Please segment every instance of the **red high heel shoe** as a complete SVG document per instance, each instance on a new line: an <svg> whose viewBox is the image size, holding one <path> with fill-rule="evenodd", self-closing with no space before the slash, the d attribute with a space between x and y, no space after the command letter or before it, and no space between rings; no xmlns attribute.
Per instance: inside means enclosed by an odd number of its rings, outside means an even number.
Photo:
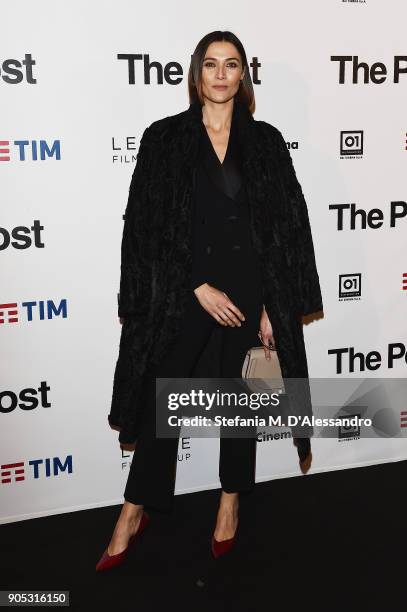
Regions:
<svg viewBox="0 0 407 612"><path fill-rule="evenodd" d="M211 546L212 553L215 559L228 552L229 552L235 543L239 522L236 528L235 535L231 538L221 541L215 539L214 535L212 535Z"/></svg>
<svg viewBox="0 0 407 612"><path fill-rule="evenodd" d="M130 537L127 547L121 552L117 554L113 555L109 555L106 549L98 562L96 566L96 571L100 571L115 567L123 564L131 547L135 544L139 535L144 531L150 521L150 517L144 512L143 512L137 532Z"/></svg>

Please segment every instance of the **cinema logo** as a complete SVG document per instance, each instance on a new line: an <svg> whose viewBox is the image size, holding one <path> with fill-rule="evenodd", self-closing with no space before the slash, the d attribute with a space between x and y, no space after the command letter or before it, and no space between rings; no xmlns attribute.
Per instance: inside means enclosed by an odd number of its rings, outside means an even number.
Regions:
<svg viewBox="0 0 407 612"><path fill-rule="evenodd" d="M290 431L274 432L269 432L265 430L257 432L256 441L259 442L270 442L283 439L291 439L292 435Z"/></svg>
<svg viewBox="0 0 407 612"><path fill-rule="evenodd" d="M361 417L360 413L354 414L347 414L336 418L343 418L350 421L353 417L357 422L354 424L343 424L338 427L338 442L347 442L360 439L360 425L357 423Z"/></svg>
<svg viewBox="0 0 407 612"><path fill-rule="evenodd" d="M363 130L355 130L351 131L340 131L340 159L352 159L361 158L363 155Z"/></svg>
<svg viewBox="0 0 407 612"><path fill-rule="evenodd" d="M17 461L9 463L0 464L0 485L10 485L22 482L28 479L35 480L47 478L58 477L63 473L72 474L73 470L72 459L72 455L67 455L63 460L59 457L34 459L26 461Z"/></svg>
<svg viewBox="0 0 407 612"><path fill-rule="evenodd" d="M353 274L339 274L339 301L361 300L361 273L355 273Z"/></svg>

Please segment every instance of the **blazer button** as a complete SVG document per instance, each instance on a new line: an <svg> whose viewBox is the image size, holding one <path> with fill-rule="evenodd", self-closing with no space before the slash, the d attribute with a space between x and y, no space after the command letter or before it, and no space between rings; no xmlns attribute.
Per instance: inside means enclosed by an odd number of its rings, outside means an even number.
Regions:
<svg viewBox="0 0 407 612"><path fill-rule="evenodd" d="M203 224L207 223L206 222L206 218L204 217L202 217L201 222Z"/></svg>
<svg viewBox="0 0 407 612"><path fill-rule="evenodd" d="M240 245L238 244L235 245L231 248L234 250L238 250L240 249Z"/></svg>
<svg viewBox="0 0 407 612"><path fill-rule="evenodd" d="M238 218L236 215L232 215L228 217L228 220L237 220Z"/></svg>
<svg viewBox="0 0 407 612"><path fill-rule="evenodd" d="M206 248L206 251L208 255L211 253L211 247L209 244Z"/></svg>

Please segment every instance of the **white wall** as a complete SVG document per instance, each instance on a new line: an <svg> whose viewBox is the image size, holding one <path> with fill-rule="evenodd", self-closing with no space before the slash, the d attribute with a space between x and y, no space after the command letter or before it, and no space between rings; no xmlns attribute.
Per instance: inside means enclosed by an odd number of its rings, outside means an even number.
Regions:
<svg viewBox="0 0 407 612"><path fill-rule="evenodd" d="M308 203L325 308L325 318L304 328L311 377L355 376L406 377L406 362L389 369L385 360L376 372L337 373L328 349L351 346L365 354L375 349L385 356L389 342L407 343L406 292L402 290L402 274L407 271L405 254L407 215L390 228L389 215L392 200L406 201L405 168L407 158L405 113L407 74L401 74L399 83L393 81L393 57L406 54L405 33L407 6L403 0L355 2L337 0L247 1L207 1L201 10L186 0L139 3L130 1L46 2L25 1L3 8L0 65L1 135L0 156L11 158L0 162L2 213L0 223L1 292L0 353L1 364L0 459L3 474L0 480L0 523L121 502L132 453L121 452L116 433L107 424L120 331L117 313L122 219L139 139L145 127L155 120L188 108L186 77L191 53L199 39L210 30L229 29L241 37L249 58L258 58L260 83L255 84L257 107L255 117L276 125L291 145L295 167ZM313 472L339 469L407 458L407 446L402 436L387 439L357 439L342 445L334 438L313 441ZM180 445L176 493L219 487L216 439L183 439ZM297 454L290 439L258 444L257 480L299 475ZM179 85L157 84L153 68L151 84L144 84L142 62L136 62L135 84L128 84L127 62L117 58L122 53L149 54L151 61L180 63L184 75ZM384 212L384 224L381 228L352 229L337 230L335 214L328 205L351 202L366 211L376 208ZM361 68L354 83L350 63L346 64L345 83L339 83L338 55L357 57L371 68L375 62L383 62L388 74L382 83L364 82ZM339 144L342 130L363 130L364 150L359 158L341 158ZM339 274L362 274L361 299L340 301L338 295ZM33 159L31 142L59 143L60 158ZM50 300L57 306L66 299L66 316L40 317L40 303ZM18 405L8 412L13 396L18 404L24 403L19 394L31 387L40 404L29 411ZM38 219L41 231L27 230L31 243L20 249L23 241L8 237L19 226L31 228ZM21 82L10 83L10 60L20 62ZM26 54L31 54L33 83L21 63ZM59 471L52 458L71 461L72 470ZM126 150L126 138L132 139L134 150ZM27 302L35 302L29 321ZM18 312L15 323L6 309ZM11 483L7 475L11 463Z"/></svg>

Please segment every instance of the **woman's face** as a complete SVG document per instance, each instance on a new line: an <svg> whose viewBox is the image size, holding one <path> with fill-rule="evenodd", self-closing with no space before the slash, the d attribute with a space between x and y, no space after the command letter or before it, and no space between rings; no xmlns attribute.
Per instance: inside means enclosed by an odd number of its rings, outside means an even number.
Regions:
<svg viewBox="0 0 407 612"><path fill-rule="evenodd" d="M218 103L225 102L232 98L238 91L240 80L243 75L243 71L242 60L235 46L231 43L224 41L219 42L214 42L209 45L205 54L202 70L202 93L203 97Z"/></svg>

